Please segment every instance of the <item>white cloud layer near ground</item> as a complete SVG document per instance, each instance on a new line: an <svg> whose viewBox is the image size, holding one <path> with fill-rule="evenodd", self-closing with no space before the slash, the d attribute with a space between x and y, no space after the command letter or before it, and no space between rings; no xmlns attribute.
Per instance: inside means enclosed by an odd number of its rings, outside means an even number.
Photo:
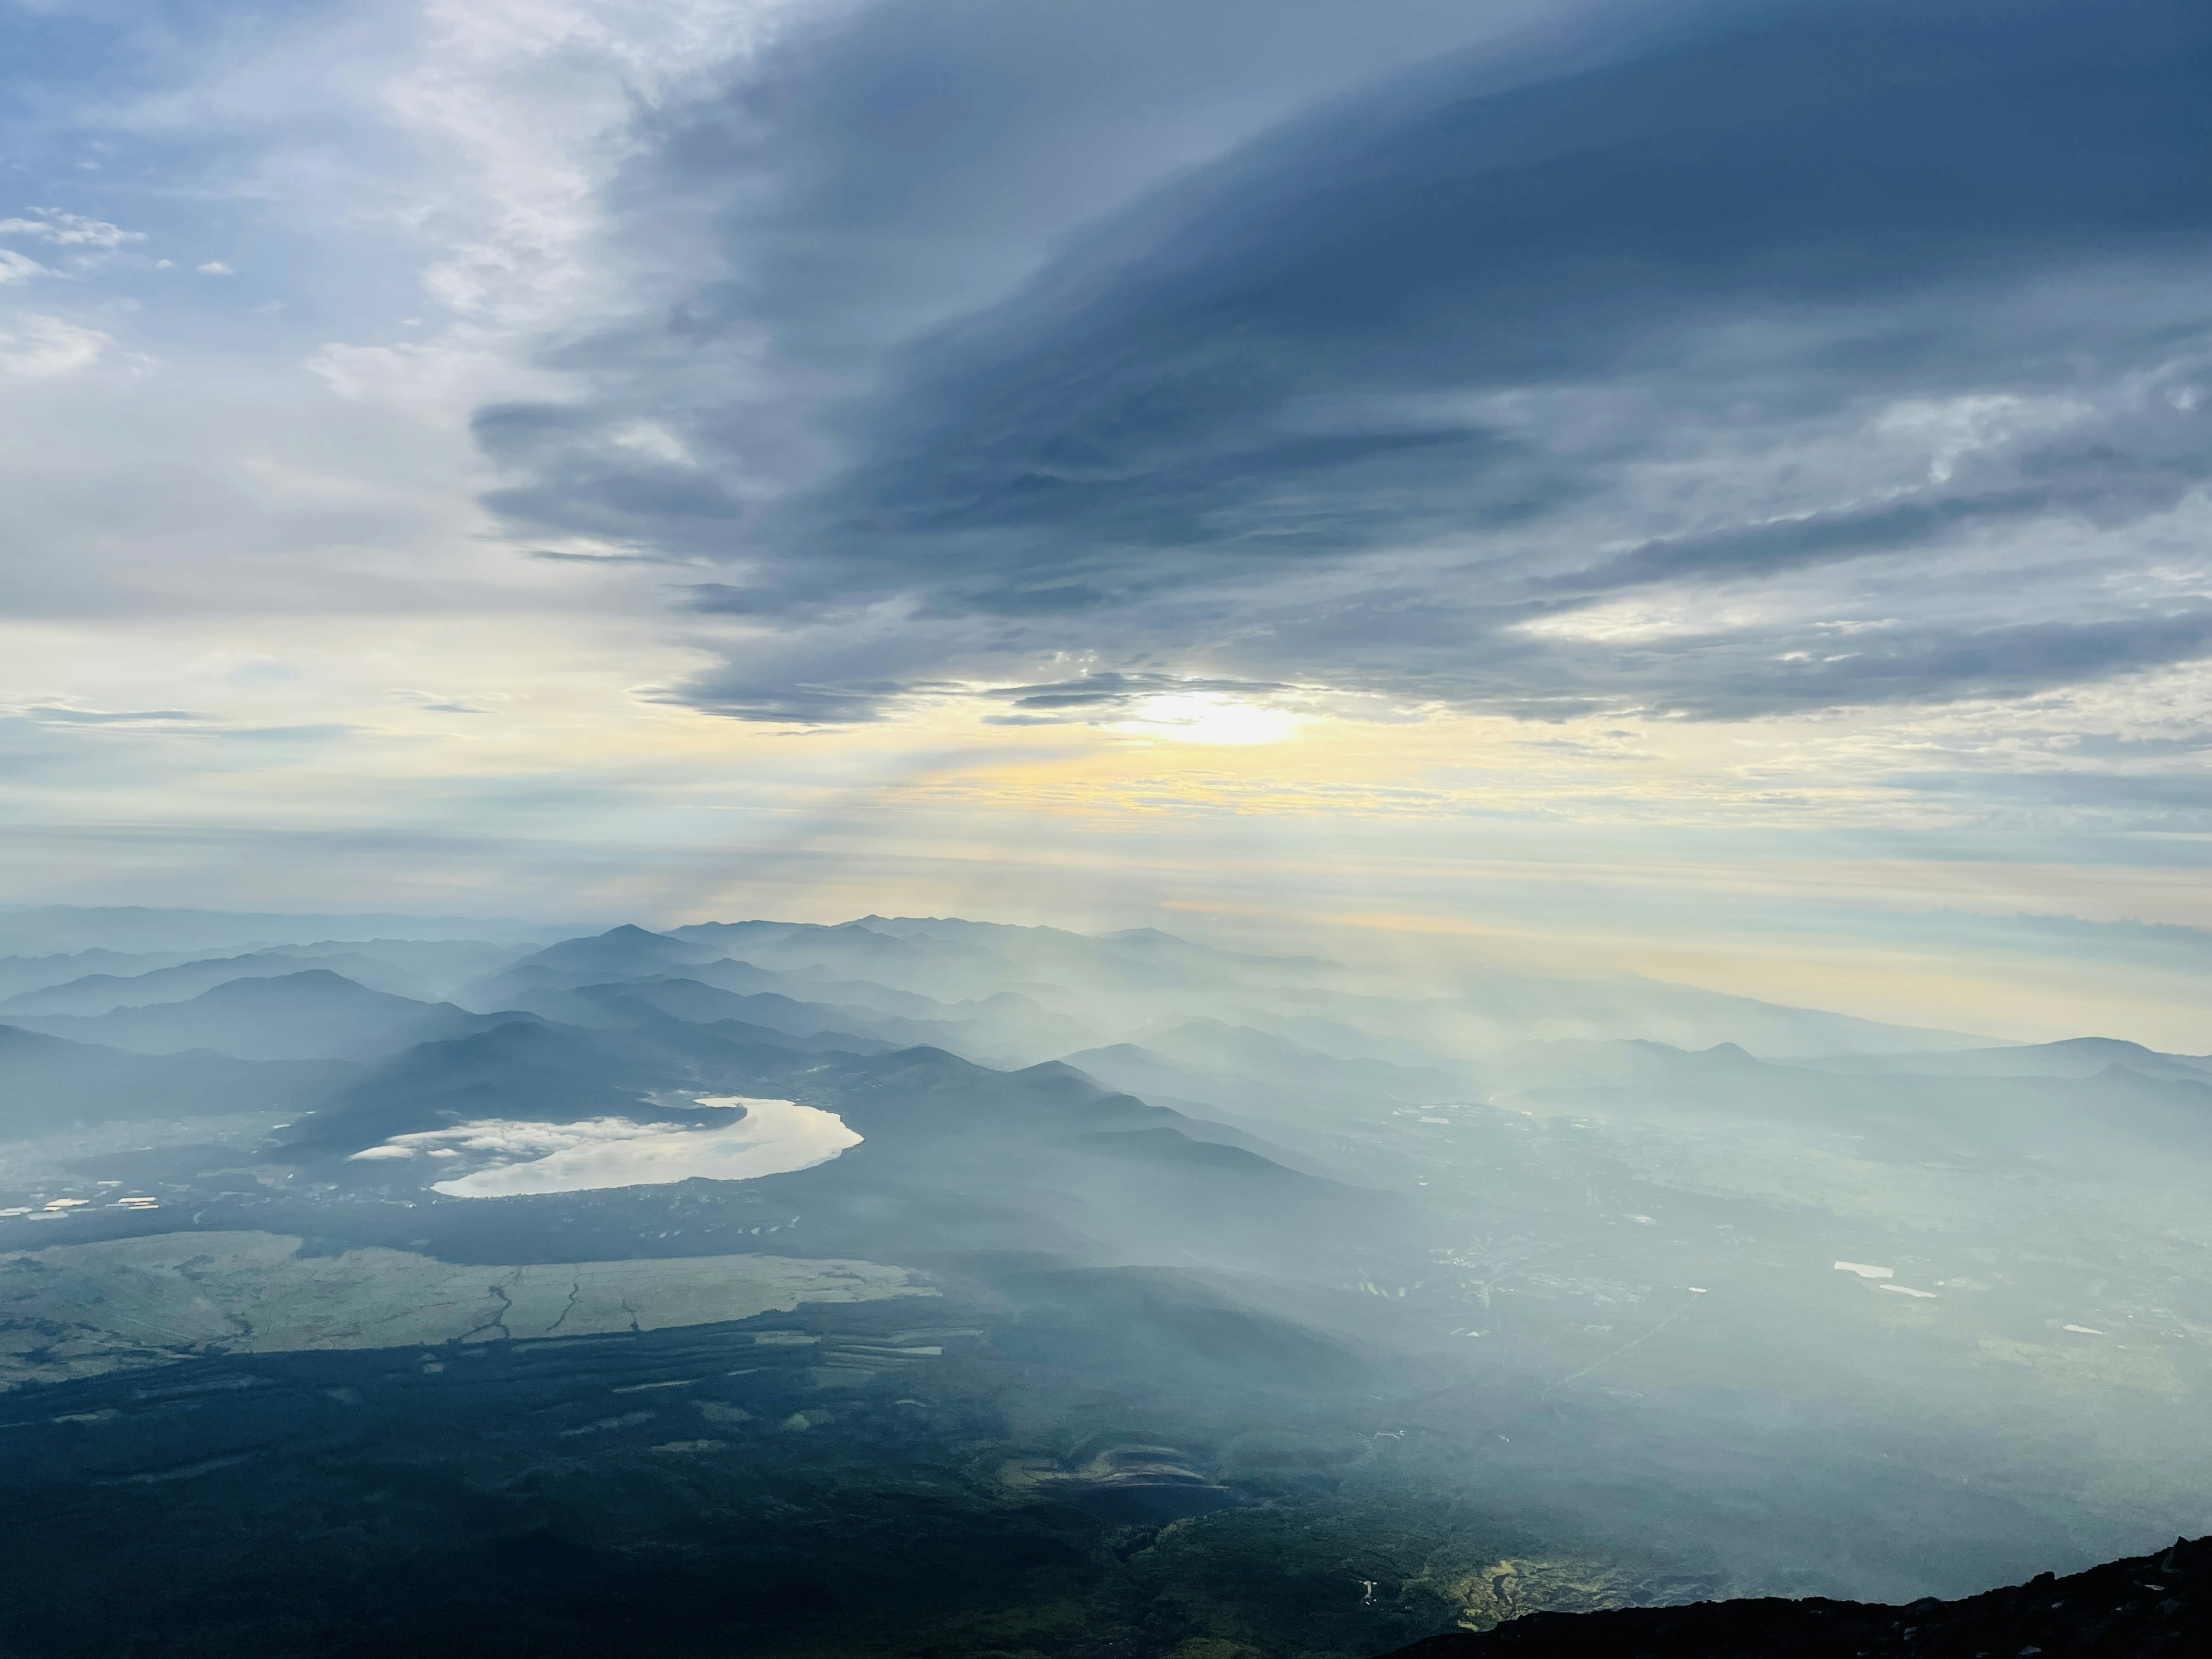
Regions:
<svg viewBox="0 0 2212 1659"><path fill-rule="evenodd" d="M837 1156L862 1140L836 1114L781 1100L702 1096L697 1106L743 1112L743 1119L731 1125L674 1127L612 1116L560 1124L520 1121L487 1121L449 1129L399 1135L353 1155L353 1161L454 1160L453 1174L428 1184L448 1197L483 1198L670 1183L690 1179L745 1180L807 1168Z"/></svg>

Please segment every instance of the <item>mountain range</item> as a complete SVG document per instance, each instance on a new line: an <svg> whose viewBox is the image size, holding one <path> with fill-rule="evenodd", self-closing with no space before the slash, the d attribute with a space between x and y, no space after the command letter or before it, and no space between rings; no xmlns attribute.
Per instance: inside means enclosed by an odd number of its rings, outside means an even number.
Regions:
<svg viewBox="0 0 2212 1659"><path fill-rule="evenodd" d="M562 1651L627 1632L654 1651L1363 1658L1449 1631L1550 1630L1530 1615L1780 1598L1882 1642L1875 1605L1959 1597L2211 1530L2212 1451L2190 1427L2212 1402L2212 1312L2202 1285L2212 1060L2088 1036L2031 1045L1898 1028L1637 981L1456 980L1217 950L1151 931L1095 936L938 919L701 924L479 941L195 917L210 954L134 963L64 949L0 964L0 1475L25 1497L0 1538L35 1586L9 1638L61 1656L190 1641L269 1652ZM167 1587L97 1640L71 1623L94 1560ZM870 1599L842 1593L856 1537L907 1553ZM134 1532L118 1543L84 1492L136 1494ZM1741 1610L1747 1642L1814 1639Z"/></svg>

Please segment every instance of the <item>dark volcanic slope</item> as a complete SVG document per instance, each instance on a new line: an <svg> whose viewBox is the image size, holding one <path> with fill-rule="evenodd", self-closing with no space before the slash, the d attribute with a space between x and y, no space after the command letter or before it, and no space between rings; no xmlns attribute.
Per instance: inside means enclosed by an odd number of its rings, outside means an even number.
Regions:
<svg viewBox="0 0 2212 1659"><path fill-rule="evenodd" d="M2126 1656L2130 1659L2212 1654L2212 1537L2177 1542L2163 1554L2114 1561L2063 1579L2046 1573L2027 1583L1953 1601L1929 1599L1901 1607L1824 1600L1757 1599L1576 1614L1540 1612L1481 1634L1459 1632L1425 1639L1387 1655L1386 1659L1510 1659L1522 1655L1618 1659L1863 1659L1911 1655L1927 1659L2014 1659L2014 1656Z"/></svg>

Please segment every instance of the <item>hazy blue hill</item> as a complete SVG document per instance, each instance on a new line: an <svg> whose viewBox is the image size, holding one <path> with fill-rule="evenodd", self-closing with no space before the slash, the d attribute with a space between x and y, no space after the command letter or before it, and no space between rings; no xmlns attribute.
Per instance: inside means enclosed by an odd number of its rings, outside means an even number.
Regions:
<svg viewBox="0 0 2212 1659"><path fill-rule="evenodd" d="M1399 1013L1358 998L1340 1005L1358 1023L1419 1036L1460 1028L1466 1036L1449 1048L1464 1054L1470 1045L1493 1049L1527 1041L1604 1040L1639 1036L1692 1049L1730 1041L1765 1056L1902 1053L1987 1046L1989 1039L1962 1033L1897 1025L1632 976L1583 981L1525 975L1489 975L1462 979L1448 997L1413 1005Z"/></svg>
<svg viewBox="0 0 2212 1659"><path fill-rule="evenodd" d="M89 1044L0 1024L0 1140L27 1139L81 1126L118 1120L153 1121L264 1111L305 1111L329 1100L360 1068L346 1062L319 1060L252 1060L203 1053L155 1056Z"/></svg>
<svg viewBox="0 0 2212 1659"><path fill-rule="evenodd" d="M484 1030L501 1017L472 1013L449 1004L428 1004L369 989L326 969L312 969L273 977L234 979L186 1000L116 1010L97 1017L23 1016L15 1023L51 1034L156 1054L206 1048L248 1059L310 1058L367 1059L423 1042Z"/></svg>
<svg viewBox="0 0 2212 1659"><path fill-rule="evenodd" d="M1464 1086L1466 1062L1424 1043L1379 1034L1332 1013L1284 1014L1254 1000L1222 1013L1223 1020L1339 1060L1364 1063L1372 1061L1449 1073Z"/></svg>
<svg viewBox="0 0 2212 1659"><path fill-rule="evenodd" d="M888 1039L911 1044L949 1042L1034 1050L1023 1064L1096 1041L1098 1034L1083 1023L1015 990L999 990L980 997L950 1001L869 980L840 977L834 969L813 964L776 969L726 957L641 977L681 978L740 995L764 994L784 996L794 1002L836 1010L840 1018L863 1017L873 1022L888 1016L910 1023L897 1026L870 1026ZM513 981L519 991L541 986L580 989L586 976L534 969Z"/></svg>
<svg viewBox="0 0 2212 1659"><path fill-rule="evenodd" d="M1090 1132L1078 1138L1080 1146L1109 1157L1128 1159L1180 1173L1200 1173L1265 1180L1305 1182L1316 1179L1248 1148L1218 1140L1194 1139L1176 1127L1164 1127Z"/></svg>
<svg viewBox="0 0 2212 1659"><path fill-rule="evenodd" d="M456 988L491 974L538 949L536 943L497 942L467 939L422 939L372 938L319 940L310 944L276 945L270 953L325 963L340 955L371 959L422 988L408 993L427 1000L451 1000Z"/></svg>
<svg viewBox="0 0 2212 1659"><path fill-rule="evenodd" d="M1016 1069L1059 1057L1071 1048L1097 1041L1098 1033L1082 1021L1041 1005L1033 998L1015 991L1000 991L978 998L945 1002L866 981L811 981L793 975L790 988L811 1007L830 1006L839 1020L882 1039L906 1046L941 1046L999 1068Z"/></svg>
<svg viewBox="0 0 2212 1659"><path fill-rule="evenodd" d="M1862 1074L1909 1074L1934 1077L2008 1078L2087 1078L2115 1063L2148 1076L2212 1080L2212 1057L2166 1054L2134 1042L2103 1037L2080 1037L2045 1043L1897 1055L1849 1055L1813 1058L1795 1062L1814 1069Z"/></svg>
<svg viewBox="0 0 2212 1659"><path fill-rule="evenodd" d="M532 984L518 974L502 999L507 1005L562 1024L615 1030L634 1024L645 1009L670 1013L670 1018L691 1018L666 1009L664 1000L643 994L646 987L672 981L643 978L564 985L541 979ZM702 987L698 989L725 1005L718 1009L701 1005L698 1020L736 1017L730 1010L744 1000L742 997ZM551 978L551 970L529 970L534 975L542 971Z"/></svg>
<svg viewBox="0 0 2212 1659"><path fill-rule="evenodd" d="M1063 1062L1110 1086L1139 1094L1174 1091L1188 1085L1194 1075L1206 1069L1179 1066L1166 1057L1137 1043L1122 1042L1079 1051L1065 1055Z"/></svg>
<svg viewBox="0 0 2212 1659"><path fill-rule="evenodd" d="M2118 1136L2128 1137L2148 1155L2212 1159L2212 1079L2148 1076L2130 1067L2114 1064L2089 1079L2044 1083L2041 1089L2063 1099Z"/></svg>
<svg viewBox="0 0 2212 1659"><path fill-rule="evenodd" d="M817 1045L777 1048L726 1040L748 1028L687 1024L662 1036L705 1039L719 1047L690 1050L693 1061L719 1054L732 1069L697 1074L720 1077L724 1086L788 1090L797 1097L837 1111L867 1142L805 1177L835 1184L854 1171L890 1164L939 1187L977 1189L1016 1169L1030 1169L1039 1152L1089 1158L1100 1152L1101 1142L1131 1134L1166 1134L1192 1149L1191 1167L1206 1167L1212 1152L1227 1148L1267 1163L1275 1150L1259 1138L1107 1088L1065 1063L1047 1063L1017 1071L999 1071L930 1047L866 1052L828 1047L853 1040L825 1034Z"/></svg>
<svg viewBox="0 0 2212 1659"><path fill-rule="evenodd" d="M689 1018L667 1012L650 1000L631 994L631 985L594 988L597 994L562 994L574 1000L563 1006L549 994L548 1006L569 1007L577 1017L562 1022L594 1031L610 1050L635 1054L649 1066L675 1058L688 1064L703 1088L725 1091L748 1078L781 1076L785 1069L800 1063L797 1056L826 1054L876 1054L907 1046L830 1027L795 1031L734 1018Z"/></svg>
<svg viewBox="0 0 2212 1659"><path fill-rule="evenodd" d="M872 1012L896 1014L920 1019L947 1018L959 1006L920 993L895 988L874 981L839 976L833 969L809 963L790 968L769 968L726 956L683 966L672 974L740 995L764 992L784 994L799 1000L866 1008Z"/></svg>
<svg viewBox="0 0 2212 1659"><path fill-rule="evenodd" d="M684 978L652 978L568 988L538 986L514 996L513 1006L567 1025L658 1041L669 1052L695 1052L704 1043L719 1051L735 1047L871 1054L911 1044L871 1035L875 1022L863 1012L822 1007L775 994L732 994Z"/></svg>
<svg viewBox="0 0 2212 1659"><path fill-rule="evenodd" d="M794 1056L828 1054L869 1055L891 1052L907 1045L831 1028L802 1034L737 1019L703 1021L681 1020L640 1000L625 1005L632 1019L624 1030L672 1053L690 1055L696 1063L709 1064L720 1058L741 1066L787 1067L799 1063Z"/></svg>
<svg viewBox="0 0 2212 1659"><path fill-rule="evenodd" d="M744 963L717 960L714 949L633 927L621 927L599 935L564 940L512 962L468 983L454 994L462 1005L489 1012L501 1006L524 1006L520 1000L543 990L568 991L594 986L675 975L697 977L715 970L738 981L724 988L740 992L752 990L757 982L781 988L781 978Z"/></svg>
<svg viewBox="0 0 2212 1659"><path fill-rule="evenodd" d="M301 1122L287 1144L301 1148L350 1152L398 1135L480 1119L518 1118L558 1121L647 1109L647 1092L678 1080L684 1069L677 1062L644 1066L635 1054L611 1050L586 1033L519 1018L451 1039L427 1042L382 1060L335 1097L324 1110Z"/></svg>
<svg viewBox="0 0 2212 1659"><path fill-rule="evenodd" d="M15 996L0 1004L0 1018L15 1014L56 1014L94 1018L118 1008L182 1000L237 979L283 976L304 972L299 956L265 952L189 962L127 977L99 973ZM349 951L313 958L320 969L341 975L368 989L413 997L420 988L417 982L375 958Z"/></svg>
<svg viewBox="0 0 2212 1659"><path fill-rule="evenodd" d="M1525 1109L1670 1124L1681 1132L1749 1123L1795 1133L1851 1137L1865 1157L1894 1164L1956 1155L2010 1160L2060 1159L2072 1171L2142 1172L2146 1161L2212 1155L2212 1078L2155 1076L2108 1060L2092 1073L1936 1076L1900 1072L1844 1073L1759 1060L1730 1043L1693 1053L1639 1039L1615 1042L1532 1044L1499 1059L1485 1079L1493 1099Z"/></svg>
<svg viewBox="0 0 2212 1659"><path fill-rule="evenodd" d="M1989 1039L1951 1030L1902 1025L1640 978L1633 981L1632 1006L1665 1018L1678 1018L1693 1026L1701 1022L1719 1030L1719 1036L1702 1041L1730 1041L1766 1057L1824 1052L1919 1053L1985 1045ZM1663 1039L1664 1032L1648 1033Z"/></svg>
<svg viewBox="0 0 2212 1659"><path fill-rule="evenodd" d="M670 936L727 952L744 960L771 966L787 963L829 965L841 962L912 968L930 957L956 954L991 957L992 953L968 949L954 953L940 944L928 950L871 927L864 919L835 925L758 921L690 924L670 930Z"/></svg>
<svg viewBox="0 0 2212 1659"><path fill-rule="evenodd" d="M769 969L822 969L840 975L875 980L898 988L938 996L962 997L988 994L1019 976L1012 963L994 951L962 942L933 938L918 941L883 933L859 921L828 927L811 924L702 923L671 929L672 936L713 946L716 951Z"/></svg>
<svg viewBox="0 0 2212 1659"><path fill-rule="evenodd" d="M634 1024L641 1004L694 1024L734 1020L806 1038L834 1032L896 1047L936 1046L996 1066L1019 1066L1054 1056L1097 1035L1081 1024L1009 991L959 1003L945 1003L870 982L781 973L724 958L708 963L599 981L580 969L564 969L540 962L524 964L470 989L475 1006L521 1008L566 1023L603 1027ZM864 1003L838 1003L834 997L843 992L865 1000Z"/></svg>
<svg viewBox="0 0 2212 1659"><path fill-rule="evenodd" d="M1280 1142L1301 1168L1328 1169L1369 1185L1400 1188L1413 1184L1413 1168L1402 1158L1368 1143L1348 1143L1341 1133L1345 1125L1367 1113L1390 1107L1390 1096L1381 1087L1328 1087L1283 1076L1266 1077L1170 1059L1139 1044L1122 1043L1077 1051L1063 1059L1103 1085L1198 1115L1226 1121L1242 1131Z"/></svg>
<svg viewBox="0 0 2212 1659"><path fill-rule="evenodd" d="M737 922L714 921L684 924L667 930L669 936L710 943L723 948L736 949L746 942L775 942L798 933L828 931L816 924L785 922L765 919L750 919ZM859 926L854 922L842 926Z"/></svg>
<svg viewBox="0 0 2212 1659"><path fill-rule="evenodd" d="M908 1049L875 1057L840 1059L792 1079L795 1095L836 1110L866 1140L830 1164L757 1184L811 1216L809 1227L847 1226L852 1243L927 1252L963 1248L1077 1249L1091 1258L1211 1262L1273 1271L1308 1270L1339 1254L1346 1229L1356 1229L1379 1249L1395 1248L1407 1215L1388 1195L1299 1172L1275 1159L1265 1141L1112 1091L1061 1063L1000 1073L933 1049Z"/></svg>
<svg viewBox="0 0 2212 1659"><path fill-rule="evenodd" d="M848 1121L865 1133L928 1141L975 1135L1022 1135L1089 1129L1099 1110L1118 1110L1121 1097L1067 1064L1048 1063L1011 1073L981 1066L943 1050L916 1047L844 1066L836 1072L840 1099Z"/></svg>
<svg viewBox="0 0 2212 1659"><path fill-rule="evenodd" d="M702 1024L731 1019L800 1037L833 1030L861 1036L878 1036L866 1012L800 1000L777 992L731 993L684 977L663 977L581 988L574 995L586 1002L620 999L640 1003L684 1021Z"/></svg>
<svg viewBox="0 0 2212 1659"><path fill-rule="evenodd" d="M469 980L454 991L449 1000L462 1006L483 1012L522 1005L520 999L541 990L568 990L591 984L608 981L605 972L588 969L562 971L539 965L517 966Z"/></svg>
<svg viewBox="0 0 2212 1659"><path fill-rule="evenodd" d="M943 1046L972 1059L997 1061L1001 1048L1015 1041L1007 1026L1020 1020L1021 1008L991 1010L1000 1020L919 1018L861 1007L799 999L776 992L728 993L682 976L583 989L578 995L598 1000L619 994L690 1022L733 1019L804 1037L836 1032L882 1042L895 1047ZM1049 1048L1062 1024L1045 1018L1051 1029L1043 1036L1029 1036L1024 1047ZM979 1005L949 1005L947 1012Z"/></svg>
<svg viewBox="0 0 2212 1659"><path fill-rule="evenodd" d="M1328 967L1302 984L1272 987L1214 981L1212 1008L1191 1006L1187 996L1177 1012L1210 1012L1227 1020L1249 1020L1260 1012L1268 1030L1338 1053L1353 1032L1367 1042L1410 1044L1442 1062L1462 1062L1531 1041L1601 1041L1640 1037L1692 1049L1729 1041L1769 1057L1911 1053L1990 1046L1990 1039L1967 1034L1896 1025L1631 976L1584 981L1534 975L1469 975L1440 986L1431 978L1391 979L1342 967ZM1300 1036L1293 1021L1321 1021L1310 1037Z"/></svg>
<svg viewBox="0 0 2212 1659"><path fill-rule="evenodd" d="M806 982L810 994L833 1003L842 999L832 994L831 982L819 975L798 975L726 957L684 964L668 972L720 990L743 995L763 991L797 996L796 987ZM878 995L894 998L913 1005L912 1012L925 1012L934 1006L929 1000L860 981L837 981L838 986L865 987Z"/></svg>
<svg viewBox="0 0 2212 1659"><path fill-rule="evenodd" d="M180 951L129 952L94 949L67 953L0 957L0 995L9 996L94 975L128 977L193 959L195 953Z"/></svg>
<svg viewBox="0 0 2212 1659"><path fill-rule="evenodd" d="M241 953L257 963L269 957L336 968L364 983L427 1000L437 1000L469 980L486 976L536 947L479 940L365 939L350 940L321 939L304 944L276 943ZM13 997L82 980L136 981L160 970L216 959L240 960L239 951L121 951L97 949L49 956L0 957L0 997Z"/></svg>
<svg viewBox="0 0 2212 1659"><path fill-rule="evenodd" d="M625 924L599 934L562 940L511 963L511 973L542 969L559 974L589 974L608 978L659 973L696 961L713 954L682 939Z"/></svg>

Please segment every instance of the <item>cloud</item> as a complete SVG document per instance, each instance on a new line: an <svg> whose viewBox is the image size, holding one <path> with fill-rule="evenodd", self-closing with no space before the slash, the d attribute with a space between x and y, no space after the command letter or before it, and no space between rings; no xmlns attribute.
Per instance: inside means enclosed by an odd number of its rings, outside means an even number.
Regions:
<svg viewBox="0 0 2212 1659"><path fill-rule="evenodd" d="M0 370L26 378L49 379L70 376L94 366L114 341L106 333L47 315L19 315L0 327Z"/></svg>
<svg viewBox="0 0 2212 1659"><path fill-rule="evenodd" d="M2211 653L2212 566L2186 537L2212 455L2210 15L2180 0L2041 0L1614 9L1592 27L1468 46L1436 24L1417 66L1369 60L1340 79L1276 62L1264 118L1236 122L1231 90L1194 91L1215 32L1254 22L1238 4L1186 7L1194 54L1170 66L1145 9L1081 89L1054 78L1095 45L1090 20L971 3L951 29L930 8L893 1L801 30L712 93L652 112L613 199L640 252L691 273L658 305L550 352L580 396L483 408L476 430L511 482L488 499L522 534L564 534L729 573L681 596L727 662L666 694L745 720L861 720L949 685L1022 684L1075 652L1108 672L1308 684L1534 714L1599 708L1713 717L2027 694ZM1674 618L1627 641L1608 620L1637 597ZM1291 57L1339 44L1294 16Z"/></svg>
<svg viewBox="0 0 2212 1659"><path fill-rule="evenodd" d="M149 724L198 723L207 717L187 710L167 709L130 711L101 711L57 706L35 706L22 711L39 720L65 724L100 726L110 725L139 726Z"/></svg>
<svg viewBox="0 0 2212 1659"><path fill-rule="evenodd" d="M0 248L0 284L21 285L38 277L52 276L55 274L35 261L10 249Z"/></svg>
<svg viewBox="0 0 2212 1659"><path fill-rule="evenodd" d="M647 1126L618 1115L562 1123L528 1121L486 1120L452 1128L400 1134L351 1156L354 1161L410 1158L442 1148L507 1159L535 1158L568 1149L603 1142L619 1142L668 1132L665 1126Z"/></svg>
<svg viewBox="0 0 2212 1659"><path fill-rule="evenodd" d="M1011 702L1014 707L1027 711L1122 709L1144 701L1164 696L1241 695L1263 694L1285 689L1279 686L1242 682L1194 679L1158 673L1137 674L1102 672L1054 684L994 688L988 695Z"/></svg>
<svg viewBox="0 0 2212 1659"><path fill-rule="evenodd" d="M2139 830L2164 825L2190 830L2202 825L2212 813L2212 781L2198 776L2112 775L2106 772L2043 772L2014 774L1984 773L1972 780L1972 791L1978 802L2041 809L2060 808L2083 822L2101 822ZM1960 780L1939 776L1906 775L1893 781L1893 787L1937 797L1962 793Z"/></svg>
<svg viewBox="0 0 2212 1659"><path fill-rule="evenodd" d="M235 267L222 261L210 261L194 267L198 273L215 276L228 276L236 274Z"/></svg>
<svg viewBox="0 0 2212 1659"><path fill-rule="evenodd" d="M1638 704L1662 713L1725 719L1801 709L2026 696L2051 686L2103 679L2212 655L2212 605L2174 613L2077 623L2051 622L1970 628L1955 622L1893 625L1825 641L1825 651L1775 651L1773 636L1757 633L1717 635L1677 641L1663 656L1650 650L1583 653L1576 662L1583 678L1570 685L1589 706Z"/></svg>
<svg viewBox="0 0 2212 1659"><path fill-rule="evenodd" d="M994 848L1188 799L1193 850L1256 884L1255 826L1334 819L1295 885L1342 895L1487 830L1540 862L1595 845L1827 825L1841 839L2081 829L2063 858L2181 858L2185 836L2100 840L2117 826L2195 830L2212 693L2208 322L2201 6L1729 0L1706 4L1304 0L441 0L382 9L311 0L235 30L214 11L64 8L70 63L6 105L20 304L118 337L75 373L6 380L9 695L72 717L0 716L21 823L128 824L108 840L57 833L40 856L81 883L173 883L177 858L264 888L334 860L406 886L454 859L555 894L707 837L831 873L853 849ZM234 279L176 282L221 246L276 313L236 316ZM68 242L33 199L148 240ZM248 656L299 661L298 683L256 690L229 677ZM56 349L0 307L16 364ZM131 347L161 352L160 375L113 374ZM193 710L201 724L76 716ZM1291 734L1278 750L1180 750ZM2179 883L2140 913L2197 902Z"/></svg>
<svg viewBox="0 0 2212 1659"><path fill-rule="evenodd" d="M33 218L12 217L0 220L0 236L24 236L62 246L109 250L128 243L146 240L144 233L125 230L110 222L47 207L33 207Z"/></svg>
<svg viewBox="0 0 2212 1659"><path fill-rule="evenodd" d="M426 712L472 715L490 714L495 711L487 705L419 689L395 689L390 695L406 701Z"/></svg>

